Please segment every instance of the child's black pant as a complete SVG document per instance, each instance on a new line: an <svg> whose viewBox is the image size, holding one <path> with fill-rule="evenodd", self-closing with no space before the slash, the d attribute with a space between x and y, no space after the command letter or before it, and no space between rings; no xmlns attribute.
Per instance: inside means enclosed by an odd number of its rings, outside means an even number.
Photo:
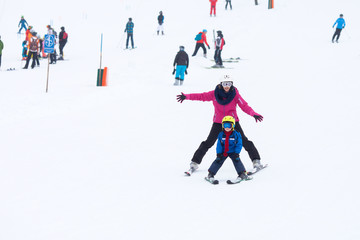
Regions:
<svg viewBox="0 0 360 240"><path fill-rule="evenodd" d="M228 157L230 157L239 176L243 171L244 173L245 169L245 168L238 155L238 154L231 153L227 156L217 157L215 161L213 162L208 171L214 175L216 175L216 174L223 164L227 158Z"/></svg>
<svg viewBox="0 0 360 240"><path fill-rule="evenodd" d="M195 56L197 53L200 47L203 49L204 54L208 53L207 52L206 48L205 47L204 43L196 43L195 49L193 55L191 56Z"/></svg>
<svg viewBox="0 0 360 240"><path fill-rule="evenodd" d="M222 124L220 123L213 123L212 127L208 136L206 140L202 142L194 154L194 155L191 161L195 162L199 164L201 163L203 158L207 152L215 143L219 134L222 130ZM235 130L236 130L241 133L243 148L248 152L249 156L252 161L257 159L260 160L260 156L256 148L253 143L246 137L238 121L235 125Z"/></svg>

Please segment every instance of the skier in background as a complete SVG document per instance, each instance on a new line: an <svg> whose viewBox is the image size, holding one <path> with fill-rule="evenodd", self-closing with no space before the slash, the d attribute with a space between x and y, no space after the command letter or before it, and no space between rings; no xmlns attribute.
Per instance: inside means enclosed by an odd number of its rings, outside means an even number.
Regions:
<svg viewBox="0 0 360 240"><path fill-rule="evenodd" d="M133 33L134 23L132 22L132 18L127 19L129 20L124 31L125 32L127 32L126 49L128 49L129 38L130 39L131 37L131 43L133 50L134 48Z"/></svg>
<svg viewBox="0 0 360 240"><path fill-rule="evenodd" d="M68 35L65 31L65 29L62 25L61 30L61 31L59 35L59 44L60 58L59 56L58 60L64 60L63 55L63 49L67 42L68 36Z"/></svg>
<svg viewBox="0 0 360 240"><path fill-rule="evenodd" d="M228 3L230 6L231 11L232 9L232 7L231 0L226 0L225 10L226 9L227 10Z"/></svg>
<svg viewBox="0 0 360 240"><path fill-rule="evenodd" d="M343 18L343 14L340 14L339 18L336 21L333 26L333 29L336 24L336 30L332 38L332 42L334 43L334 40L336 36L336 40L337 44L342 30L343 28L344 30L346 23L345 25L345 20Z"/></svg>
<svg viewBox="0 0 360 240"><path fill-rule="evenodd" d="M233 86L232 78L228 75L224 75L221 82L216 87L213 91L203 93L187 94L181 93L181 95L177 95L177 101L181 103L185 100L200 101L212 101L214 106L215 113L213 119L213 124L209 134L206 140L202 142L194 154L190 164L190 168L192 172L196 170L207 152L215 143L218 136L222 129L222 119L226 116L232 116L236 119L235 128L241 134L243 145L253 163L254 168L258 170L264 168L260 161L260 156L255 146L245 135L240 125L236 110L237 104L241 109L242 111L253 117L257 121L261 122L264 117L254 111L241 96L236 87Z"/></svg>
<svg viewBox="0 0 360 240"><path fill-rule="evenodd" d="M22 52L22 60L26 60L26 59L28 55L27 56L28 46L28 41L24 40L22 44L23 49Z"/></svg>
<svg viewBox="0 0 360 240"><path fill-rule="evenodd" d="M210 47L207 42L206 33L207 35L207 31L205 28L203 31L198 33L196 36L195 40L197 41L196 44L194 52L192 55L192 56L196 56L197 53L200 47L203 49L203 52L205 58L207 53L204 43L207 45L208 49L210 49Z"/></svg>
<svg viewBox="0 0 360 240"><path fill-rule="evenodd" d="M4 47L4 45L1 39L1 35L0 37L0 69L1 67L1 61L2 55L2 51Z"/></svg>
<svg viewBox="0 0 360 240"><path fill-rule="evenodd" d="M54 46L54 52L52 53L50 53L50 64L56 64L57 59L56 58L56 54L57 56L55 45L56 47L57 41L57 34L55 30L50 26L52 25L47 25L47 30L48 30L47 34L56 36L54 38L55 43Z"/></svg>
<svg viewBox="0 0 360 240"><path fill-rule="evenodd" d="M221 56L221 54L224 44L225 46L225 41L223 37L222 31L217 31L217 37L215 41L215 45L216 51L215 49L214 59L216 63L215 67L219 67L222 68L224 67L223 64Z"/></svg>
<svg viewBox="0 0 360 240"><path fill-rule="evenodd" d="M24 28L26 32L28 24L26 20L25 21L24 16L21 16L21 20L19 22L18 27L22 26L21 27L18 32L20 34L22 29Z"/></svg>
<svg viewBox="0 0 360 240"><path fill-rule="evenodd" d="M205 179L210 182L214 184L218 184L218 181L214 179L214 177L225 161L229 157L230 157L237 172L238 176L236 182L244 181L253 179L247 175L245 168L241 160L239 155L242 148L242 141L241 134L235 130L235 119L231 116L225 116L222 120L222 130L219 134L217 138L217 145L216 149L217 157L213 162L208 170L208 175Z"/></svg>
<svg viewBox="0 0 360 240"><path fill-rule="evenodd" d="M211 4L210 12L210 16L212 16L212 12L215 17L216 15L216 6L217 0L209 0L209 1Z"/></svg>
<svg viewBox="0 0 360 240"><path fill-rule="evenodd" d="M176 71L175 81L174 85L183 85L184 78L187 73L187 69L189 65L189 59L188 55L184 50L184 46L180 46L179 49L179 51L176 56L173 64L174 68L173 75ZM175 67L176 65L176 69Z"/></svg>
<svg viewBox="0 0 360 240"><path fill-rule="evenodd" d="M32 70L35 66L35 64L37 57L37 55L39 47L39 42L36 36L36 32L34 32L34 33L30 40L29 41L29 53L26 62L25 67L22 69L28 69L29 61L30 63L31 57L33 60L31 66Z"/></svg>
<svg viewBox="0 0 360 240"><path fill-rule="evenodd" d="M31 31L34 31L32 26L29 26L25 33L25 41L29 41L29 40L32 36Z"/></svg>
<svg viewBox="0 0 360 240"><path fill-rule="evenodd" d="M164 19L163 12L161 11L159 12L158 21L158 25L159 23L157 31L157 35L159 35L160 30L163 36L164 34L164 26L163 28Z"/></svg>

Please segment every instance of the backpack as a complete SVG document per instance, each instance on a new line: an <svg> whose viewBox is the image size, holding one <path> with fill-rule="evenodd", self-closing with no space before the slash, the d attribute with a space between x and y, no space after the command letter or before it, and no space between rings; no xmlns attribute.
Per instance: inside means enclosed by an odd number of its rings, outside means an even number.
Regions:
<svg viewBox="0 0 360 240"><path fill-rule="evenodd" d="M196 35L195 40L198 41L202 39L202 32L200 32L200 33Z"/></svg>
<svg viewBox="0 0 360 240"><path fill-rule="evenodd" d="M32 38L30 43L29 47L31 51L36 52L38 49L38 42L36 38Z"/></svg>
<svg viewBox="0 0 360 240"><path fill-rule="evenodd" d="M68 35L65 31L63 34L63 38L61 39L66 40L67 40L68 36Z"/></svg>

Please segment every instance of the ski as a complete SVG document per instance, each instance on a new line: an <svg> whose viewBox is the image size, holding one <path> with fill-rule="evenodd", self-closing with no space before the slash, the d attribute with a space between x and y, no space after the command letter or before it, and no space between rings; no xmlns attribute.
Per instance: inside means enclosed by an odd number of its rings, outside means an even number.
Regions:
<svg viewBox="0 0 360 240"><path fill-rule="evenodd" d="M184 172L186 175L187 176L191 176L192 174L195 170L194 168L190 168L188 171Z"/></svg>
<svg viewBox="0 0 360 240"><path fill-rule="evenodd" d="M262 170L266 168L267 166L268 168L268 164L266 164L261 167L263 168L258 168L260 169L256 168L252 169L251 171L247 172L248 176L249 176L253 175Z"/></svg>
<svg viewBox="0 0 360 240"><path fill-rule="evenodd" d="M252 177L247 178L249 179L244 179L238 178L234 180L227 180L227 184L237 184L243 181L247 181L252 180Z"/></svg>
<svg viewBox="0 0 360 240"><path fill-rule="evenodd" d="M135 47L131 48L125 48L122 50L133 50L137 48L138 47Z"/></svg>
<svg viewBox="0 0 360 240"><path fill-rule="evenodd" d="M207 69L235 69L232 67L218 67L213 66L209 67L204 67Z"/></svg>
<svg viewBox="0 0 360 240"><path fill-rule="evenodd" d="M219 181L214 179L215 178L211 178L205 177L205 180L210 183L214 185L220 184L219 183Z"/></svg>

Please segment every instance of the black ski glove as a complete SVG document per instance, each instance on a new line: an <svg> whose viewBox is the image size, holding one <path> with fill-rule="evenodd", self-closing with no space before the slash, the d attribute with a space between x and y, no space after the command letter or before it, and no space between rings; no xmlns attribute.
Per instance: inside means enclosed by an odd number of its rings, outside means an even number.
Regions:
<svg viewBox="0 0 360 240"><path fill-rule="evenodd" d="M188 74L186 69L185 72L186 76Z"/></svg>
<svg viewBox="0 0 360 240"><path fill-rule="evenodd" d="M186 99L186 97L182 92L181 95L177 95L177 101L181 103Z"/></svg>
<svg viewBox="0 0 360 240"><path fill-rule="evenodd" d="M172 73L172 75L174 75L176 71L175 67Z"/></svg>
<svg viewBox="0 0 360 240"><path fill-rule="evenodd" d="M210 49L210 46L208 44L208 49Z"/></svg>
<svg viewBox="0 0 360 240"><path fill-rule="evenodd" d="M263 121L263 116L259 115L254 115L253 117L255 118L256 122L260 121L259 122Z"/></svg>

